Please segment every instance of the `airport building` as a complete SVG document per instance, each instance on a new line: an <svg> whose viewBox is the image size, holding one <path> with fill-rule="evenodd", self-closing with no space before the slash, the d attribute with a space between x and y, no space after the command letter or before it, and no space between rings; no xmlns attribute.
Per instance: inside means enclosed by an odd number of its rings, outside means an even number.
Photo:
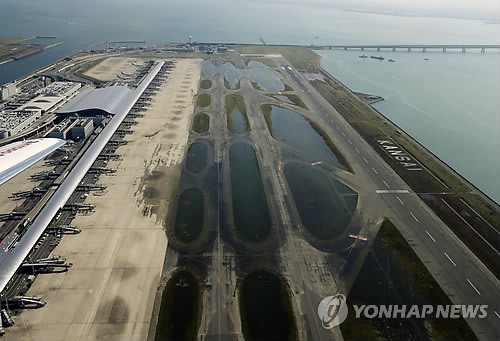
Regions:
<svg viewBox="0 0 500 341"><path fill-rule="evenodd" d="M94 128L93 119L91 118L82 118L72 117L64 120L49 131L46 136L52 138L56 138L66 140L66 139L79 140L83 139L89 136L92 132Z"/></svg>
<svg viewBox="0 0 500 341"><path fill-rule="evenodd" d="M0 100L6 100L17 93L17 88L15 84L13 83L7 83L7 84L0 86Z"/></svg>
<svg viewBox="0 0 500 341"><path fill-rule="evenodd" d="M14 110L10 110L0 111L0 139L11 137L21 133L30 127L40 119L44 114L55 110L66 102L70 98L74 96L81 88L81 84L72 82L54 82L39 91L35 97L26 103L21 105ZM12 83L8 88L12 87Z"/></svg>
<svg viewBox="0 0 500 341"><path fill-rule="evenodd" d="M7 247L7 252L0 252L0 302L11 302L41 306L45 305L39 300L34 301L31 297L8 297L9 290L17 288L8 286L19 268L34 249L46 230L57 217L91 167L117 130L127 115L159 72L164 65L164 61L154 62L147 74L137 88L131 88L124 86L115 86L97 89L87 89L81 92L58 110L56 114L63 115L78 114L91 111L101 115L111 116L110 120L100 126L100 132L92 143L79 158L77 163L62 178L35 217L29 220L29 224L23 232L22 236L16 236L17 232L12 230L0 243L0 249ZM64 132L78 136L89 133L93 126L93 118L84 118L78 117L73 120L68 117L69 124L60 130ZM14 243L8 237L16 238ZM23 166L21 170L27 168Z"/></svg>
<svg viewBox="0 0 500 341"><path fill-rule="evenodd" d="M93 121L91 118L80 118L78 119L77 119L74 125L70 131L71 139L76 140L80 140L84 139L89 136L92 132L94 128Z"/></svg>
<svg viewBox="0 0 500 341"><path fill-rule="evenodd" d="M64 103L69 98L75 94L81 87L81 83L67 82L54 82L49 85L41 90L40 89L39 95L20 107L19 110L39 110L43 114L48 111Z"/></svg>
<svg viewBox="0 0 500 341"><path fill-rule="evenodd" d="M36 121L41 117L41 111L35 110L17 110L15 111L6 111L0 112L0 139L7 138L11 136L16 135L20 133L32 125Z"/></svg>

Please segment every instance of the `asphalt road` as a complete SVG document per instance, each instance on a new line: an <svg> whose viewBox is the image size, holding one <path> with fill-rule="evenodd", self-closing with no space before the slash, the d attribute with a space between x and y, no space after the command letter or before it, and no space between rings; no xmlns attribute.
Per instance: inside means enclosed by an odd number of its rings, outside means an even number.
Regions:
<svg viewBox="0 0 500 341"><path fill-rule="evenodd" d="M366 210L364 218L368 220L366 213L371 211L375 215L389 217L412 246L414 250L450 298L454 304L488 305L488 317L483 319L468 319L469 323L480 339L491 340L500 340L500 283L492 274L458 238L425 204L362 138L301 74L283 59L278 61L282 67L280 71L290 80L294 81L297 92L302 92L310 109L314 113L316 121L322 125L351 164L356 172L351 182L360 195L374 198L377 206L382 206L383 211Z"/></svg>

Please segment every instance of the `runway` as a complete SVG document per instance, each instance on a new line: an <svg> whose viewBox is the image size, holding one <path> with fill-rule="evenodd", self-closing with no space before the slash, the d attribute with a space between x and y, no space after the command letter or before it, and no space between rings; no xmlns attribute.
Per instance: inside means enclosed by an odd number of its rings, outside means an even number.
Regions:
<svg viewBox="0 0 500 341"><path fill-rule="evenodd" d="M423 202L371 147L315 89L298 71L292 68L286 60L280 59L281 71L289 81L293 81L306 98L313 120L322 125L348 160L355 172L352 178L354 189L362 196L371 197L376 205L383 208L372 217L366 216L370 211L365 208L364 220L385 216L391 219L402 234L412 246L414 250L454 304L472 304L488 305L488 316L484 319L466 319L479 338L492 340L500 338L500 283L493 275L440 219Z"/></svg>

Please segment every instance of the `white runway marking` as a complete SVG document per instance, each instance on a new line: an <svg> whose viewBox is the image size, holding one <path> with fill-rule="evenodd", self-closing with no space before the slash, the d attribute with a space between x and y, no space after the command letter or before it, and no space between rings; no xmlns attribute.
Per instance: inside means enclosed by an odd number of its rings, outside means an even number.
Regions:
<svg viewBox="0 0 500 341"><path fill-rule="evenodd" d="M350 144L352 145L352 143L350 139L347 139Z"/></svg>
<svg viewBox="0 0 500 341"><path fill-rule="evenodd" d="M468 278L467 280L468 282L476 292L477 292L480 296L481 294L478 290L472 283Z"/></svg>
<svg viewBox="0 0 500 341"><path fill-rule="evenodd" d="M410 214L417 222L419 221L416 217L411 211Z"/></svg>
<svg viewBox="0 0 500 341"><path fill-rule="evenodd" d="M372 167L373 172L378 175L378 172L373 168Z"/></svg>
<svg viewBox="0 0 500 341"><path fill-rule="evenodd" d="M403 201L397 196L396 196L399 201L402 205L405 205Z"/></svg>
<svg viewBox="0 0 500 341"><path fill-rule="evenodd" d="M447 205L466 225L468 225L471 230L478 236L492 249L497 253L498 253L498 251L489 241L485 239L483 235L482 235L467 221L451 206L443 199L440 200Z"/></svg>
<svg viewBox="0 0 500 341"><path fill-rule="evenodd" d="M487 221L477 212L468 204L462 199L459 200L463 203L477 215L475 216L477 216L493 229L493 231L497 233L498 234L500 234L500 231L498 230L494 227Z"/></svg>
<svg viewBox="0 0 500 341"><path fill-rule="evenodd" d="M383 182L387 188L391 188L390 187L386 182L387 181L383 181Z"/></svg>
<svg viewBox="0 0 500 341"><path fill-rule="evenodd" d="M456 264L449 256L446 252L444 253L445 255L454 266L456 266Z"/></svg>
<svg viewBox="0 0 500 341"><path fill-rule="evenodd" d="M499 318L500 318L500 315L496 312L498 311L494 311L495 315Z"/></svg>
<svg viewBox="0 0 500 341"><path fill-rule="evenodd" d="M346 136L344 132L342 130L341 134L345 137Z"/></svg>
<svg viewBox="0 0 500 341"><path fill-rule="evenodd" d="M408 190L387 190L383 189L385 190L376 190L376 193L379 194L395 194L408 193Z"/></svg>
<svg viewBox="0 0 500 341"><path fill-rule="evenodd" d="M425 231L430 238L431 238L434 243L436 242L436 241L428 231Z"/></svg>
<svg viewBox="0 0 500 341"><path fill-rule="evenodd" d="M355 150L358 152L356 153L360 153L360 152L355 146Z"/></svg>
<svg viewBox="0 0 500 341"><path fill-rule="evenodd" d="M368 162L368 161L364 156L363 159L367 164Z"/></svg>

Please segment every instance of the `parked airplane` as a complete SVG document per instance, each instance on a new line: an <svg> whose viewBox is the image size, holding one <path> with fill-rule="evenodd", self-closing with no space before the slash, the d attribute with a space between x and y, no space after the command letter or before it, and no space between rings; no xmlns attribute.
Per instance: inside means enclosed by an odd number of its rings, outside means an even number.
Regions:
<svg viewBox="0 0 500 341"><path fill-rule="evenodd" d="M91 167L89 171L90 174L108 174L115 173L116 171L115 169L111 169L103 167Z"/></svg>
<svg viewBox="0 0 500 341"><path fill-rule="evenodd" d="M44 306L45 306L46 302L41 299L41 298L33 296L34 297L26 296L16 296L12 298L2 302L3 303L2 308L4 305L10 309L33 309L40 308Z"/></svg>
<svg viewBox="0 0 500 341"><path fill-rule="evenodd" d="M22 218L26 215L26 213L20 212L10 212L8 213L0 213L0 221L14 220L18 220Z"/></svg>
<svg viewBox="0 0 500 341"><path fill-rule="evenodd" d="M11 197L17 198L21 198L34 197L41 196L48 191L44 190L42 190L36 187L31 190L25 191L23 191L13 192Z"/></svg>
<svg viewBox="0 0 500 341"><path fill-rule="evenodd" d="M101 191L106 189L107 187L107 186L100 184L88 184L86 185L80 185L75 189L78 191Z"/></svg>
<svg viewBox="0 0 500 341"><path fill-rule="evenodd" d="M43 180L52 178L53 179L58 177L62 174L54 171L43 171L30 175L30 177L31 179L39 181L39 180Z"/></svg>
<svg viewBox="0 0 500 341"><path fill-rule="evenodd" d="M62 225L60 226L50 226L47 228L47 232L51 234L78 234L82 231L81 230L71 225Z"/></svg>
<svg viewBox="0 0 500 341"><path fill-rule="evenodd" d="M96 206L92 204L80 203L76 203L72 204L69 204L64 206L62 209L68 211L66 210L77 211L92 211L94 210Z"/></svg>

